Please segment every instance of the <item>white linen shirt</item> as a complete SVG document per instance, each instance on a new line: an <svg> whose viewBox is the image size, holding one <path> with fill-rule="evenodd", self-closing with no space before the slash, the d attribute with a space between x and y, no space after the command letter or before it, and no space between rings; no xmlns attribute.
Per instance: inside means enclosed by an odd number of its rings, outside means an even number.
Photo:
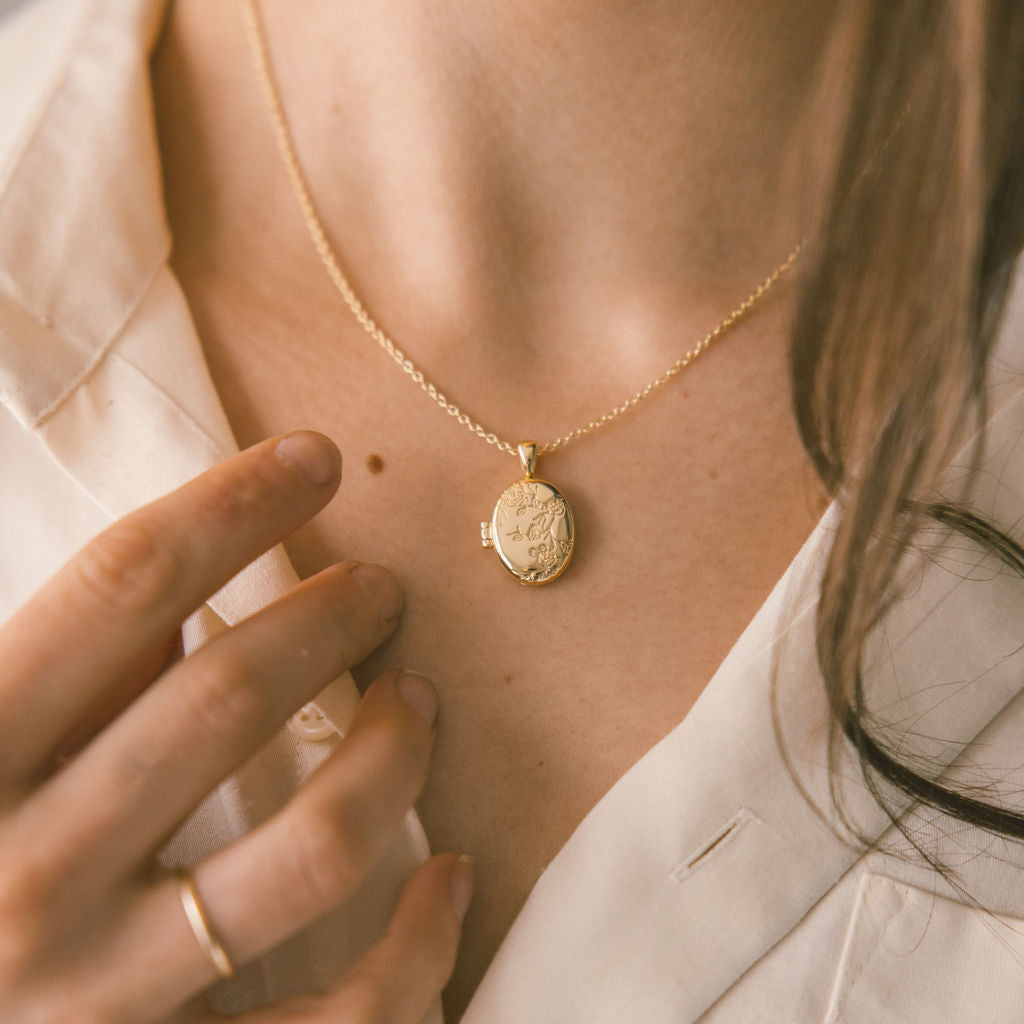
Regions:
<svg viewBox="0 0 1024 1024"><path fill-rule="evenodd" d="M996 1022L1024 1020L1024 849L926 812L904 819L926 849L958 872L961 889L921 862L865 790L847 751L837 770L846 810L863 836L881 842L883 852L867 852L850 838L830 799L826 748L828 712L814 654L814 589L836 518L831 508L682 723L634 765L592 810L539 879L463 1019L466 1024L748 1024ZM34 0L0 22L0 400L0 618L6 618L87 539L118 516L165 493L236 450L185 301L171 272L147 60L165 14L164 0ZM913 586L881 630L866 675L875 706L907 740L962 782L990 782L983 796L1024 804L1023 583L962 542L919 560ZM166 863L193 863L275 812L336 743L359 696L347 674L324 692L295 729L286 730L203 804L164 853ZM217 990L218 1006L240 1008L322 984L379 936L405 878L429 853L421 825L414 812L354 901ZM974 507L1009 529L1024 511L1024 395L1020 377L1024 303L1016 296L993 365L985 466L972 486ZM284 593L297 578L280 548L257 560L186 622L187 651Z"/></svg>

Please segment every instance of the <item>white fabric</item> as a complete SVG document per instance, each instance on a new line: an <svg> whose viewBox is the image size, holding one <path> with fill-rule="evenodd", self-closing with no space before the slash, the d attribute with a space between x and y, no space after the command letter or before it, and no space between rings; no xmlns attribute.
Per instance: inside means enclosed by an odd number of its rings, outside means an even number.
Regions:
<svg viewBox="0 0 1024 1024"><path fill-rule="evenodd" d="M960 871L966 894L916 859L860 851L838 821L830 799L825 746L828 716L813 653L813 590L835 519L831 509L682 723L624 776L590 813L539 880L464 1018L466 1024L844 1022L1006 1021L1024 1019L1024 853L1020 846L923 815L906 819L927 849ZM182 295L170 271L146 61L165 9L162 0L35 0L0 23L0 396L8 412L0 412L0 617L5 617L108 520L164 493L236 449ZM1007 800L1024 791L1023 584L963 543L922 560L915 583L880 635L868 679L875 705L900 732L968 782L995 775ZM413 815L353 904L221 989L221 1006L238 1007L321 983L378 936L403 881L428 851L418 820ZM203 805L167 853L168 860L192 862L274 812L330 748L284 732ZM1022 306L1018 295L994 368L987 460L973 496L980 511L1013 528L1024 509ZM189 650L285 591L296 577L282 551L255 562L188 621ZM859 782L856 766L845 761L840 772L846 806L862 834L893 850L908 848ZM342 730L356 694L348 677L332 685L319 707Z"/></svg>

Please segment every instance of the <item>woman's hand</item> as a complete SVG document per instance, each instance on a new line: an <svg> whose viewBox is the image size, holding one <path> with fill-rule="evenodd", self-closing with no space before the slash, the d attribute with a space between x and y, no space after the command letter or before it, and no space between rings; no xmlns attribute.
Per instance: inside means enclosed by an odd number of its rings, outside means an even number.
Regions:
<svg viewBox="0 0 1024 1024"><path fill-rule="evenodd" d="M292 712L391 635L402 601L393 579L382 568L346 563L332 566L182 660L168 662L182 620L254 558L301 525L325 505L339 485L340 456L320 435L300 433L256 446L112 526L83 549L0 632L0 1020L33 1024L208 1020L193 997L216 980L217 971L186 918L177 879L155 869L155 854L192 807L277 731ZM389 674L371 685L342 744L275 818L198 864L191 877L210 924L235 965L264 953L350 894L380 855L423 784L432 742L435 693L422 676ZM408 883L386 936L328 993L239 1018L245 1022L417 1023L450 975L471 885L470 865L452 854L430 860Z"/></svg>

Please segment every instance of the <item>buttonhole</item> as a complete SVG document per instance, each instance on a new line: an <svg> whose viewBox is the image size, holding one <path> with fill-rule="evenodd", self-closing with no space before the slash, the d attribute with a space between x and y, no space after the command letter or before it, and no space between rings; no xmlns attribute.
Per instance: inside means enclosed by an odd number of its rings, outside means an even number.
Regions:
<svg viewBox="0 0 1024 1024"><path fill-rule="evenodd" d="M722 826L717 829L679 864L671 872L672 879L679 883L707 861L711 854L720 852L723 847L736 838L749 823L759 821L755 815L746 808L742 808Z"/></svg>

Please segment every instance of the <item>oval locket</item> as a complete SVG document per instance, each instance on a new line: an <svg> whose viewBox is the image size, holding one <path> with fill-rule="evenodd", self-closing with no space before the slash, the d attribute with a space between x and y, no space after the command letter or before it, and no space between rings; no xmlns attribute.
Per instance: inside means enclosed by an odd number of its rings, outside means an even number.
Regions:
<svg viewBox="0 0 1024 1024"><path fill-rule="evenodd" d="M551 582L565 571L572 556L575 538L574 522L571 509L564 495L551 482L533 476L536 459L536 442L524 441L518 447L525 477L507 488L499 498L490 521L481 523L483 547L493 547L505 568L524 585L535 586Z"/></svg>

